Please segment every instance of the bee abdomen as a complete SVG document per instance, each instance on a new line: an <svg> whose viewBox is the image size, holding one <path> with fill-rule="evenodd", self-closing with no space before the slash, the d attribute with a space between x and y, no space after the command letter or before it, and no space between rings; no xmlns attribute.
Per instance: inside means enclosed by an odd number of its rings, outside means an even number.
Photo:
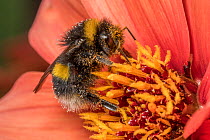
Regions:
<svg viewBox="0 0 210 140"><path fill-rule="evenodd" d="M63 108L67 109L67 111L77 112L81 112L85 110L89 110L93 108L94 108L95 105L82 98L76 93L66 93L68 94L63 94L58 97L57 96L58 101L62 104Z"/></svg>
<svg viewBox="0 0 210 140"><path fill-rule="evenodd" d="M68 65L65 65L57 62L54 67L52 71L52 75L55 77L59 78L65 81L67 81L69 79L70 75L70 71Z"/></svg>

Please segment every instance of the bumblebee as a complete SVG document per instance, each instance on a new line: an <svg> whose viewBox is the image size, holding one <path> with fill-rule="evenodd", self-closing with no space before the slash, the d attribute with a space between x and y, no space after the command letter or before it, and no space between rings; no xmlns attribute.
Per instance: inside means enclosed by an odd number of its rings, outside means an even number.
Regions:
<svg viewBox="0 0 210 140"><path fill-rule="evenodd" d="M66 32L66 34L61 41L63 46L68 46L55 60L47 69L41 78L38 84L34 90L35 94L40 89L46 77L50 74L52 74L53 89L56 96L59 101L67 111L75 111L88 110L97 106L100 105L112 111L117 111L118 106L100 98L97 94L94 94L94 91L89 89L94 83L96 76L90 74L95 71L100 71L103 66L110 66L113 62L108 58L112 55L119 52L127 58L131 56L129 54L122 46L124 42L123 31L124 30L117 26L112 24L109 20L105 19L101 20L93 19L89 19L79 23L70 30Z"/></svg>

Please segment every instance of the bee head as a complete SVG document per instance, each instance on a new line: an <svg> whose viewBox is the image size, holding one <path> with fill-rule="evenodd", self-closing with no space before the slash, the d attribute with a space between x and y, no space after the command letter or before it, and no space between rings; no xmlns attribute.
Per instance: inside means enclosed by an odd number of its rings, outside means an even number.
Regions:
<svg viewBox="0 0 210 140"><path fill-rule="evenodd" d="M121 47L124 42L123 35L123 30L119 27L115 25L112 24L109 20L105 19L104 19L100 21L96 19L89 19L85 21L84 26L84 38L86 38L86 42L90 47L96 46L99 51L103 51L109 56L116 52Z"/></svg>
<svg viewBox="0 0 210 140"><path fill-rule="evenodd" d="M102 48L103 50L104 51L105 51L107 55L110 55L116 52L118 48L119 49L122 46L124 42L123 35L123 30L121 28L110 23L111 22L105 19L101 21L98 27L98 42Z"/></svg>

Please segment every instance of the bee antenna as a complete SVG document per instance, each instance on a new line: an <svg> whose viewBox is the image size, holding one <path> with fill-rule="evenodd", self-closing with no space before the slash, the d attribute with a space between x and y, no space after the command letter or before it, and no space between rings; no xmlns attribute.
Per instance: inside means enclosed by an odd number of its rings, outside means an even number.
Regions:
<svg viewBox="0 0 210 140"><path fill-rule="evenodd" d="M136 39L132 33L129 29L128 27L125 27L121 30L127 30L134 40L136 40Z"/></svg>

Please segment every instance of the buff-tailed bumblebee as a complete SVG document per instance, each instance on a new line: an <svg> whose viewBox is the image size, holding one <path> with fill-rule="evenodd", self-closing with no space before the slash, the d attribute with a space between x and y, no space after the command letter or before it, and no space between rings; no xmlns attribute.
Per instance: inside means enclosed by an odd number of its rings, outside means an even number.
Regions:
<svg viewBox="0 0 210 140"><path fill-rule="evenodd" d="M109 66L113 63L109 58L109 57L117 52L119 52L127 58L129 54L122 46L124 42L123 31L124 30L117 26L112 24L109 20L105 19L101 20L93 19L89 19L79 23L70 30L66 32L66 34L61 41L63 46L68 46L55 60L48 68L43 75L40 80L38 84L34 90L35 93L39 90L45 79L51 72L52 76L53 88L55 94L57 98L68 111L76 111L87 110L96 106L96 105L100 105L110 110L115 111L117 110L118 106L100 98L97 94L94 94L94 91L89 89L93 85L96 77L90 73L96 71L100 71L104 65Z"/></svg>

